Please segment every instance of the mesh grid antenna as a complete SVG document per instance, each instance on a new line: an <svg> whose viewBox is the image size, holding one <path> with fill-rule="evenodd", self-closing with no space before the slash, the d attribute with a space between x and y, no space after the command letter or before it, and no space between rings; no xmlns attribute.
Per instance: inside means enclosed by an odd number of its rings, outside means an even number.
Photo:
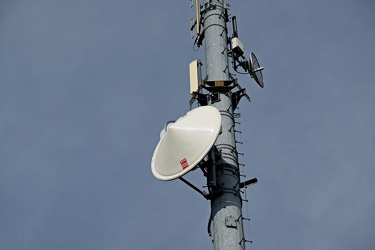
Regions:
<svg viewBox="0 0 375 250"><path fill-rule="evenodd" d="M265 68L261 67L260 67L259 63L254 53L251 53L250 56L250 66L249 64L250 69L249 69L251 77L256 81L261 88L264 88L264 83L263 79L262 70Z"/></svg>

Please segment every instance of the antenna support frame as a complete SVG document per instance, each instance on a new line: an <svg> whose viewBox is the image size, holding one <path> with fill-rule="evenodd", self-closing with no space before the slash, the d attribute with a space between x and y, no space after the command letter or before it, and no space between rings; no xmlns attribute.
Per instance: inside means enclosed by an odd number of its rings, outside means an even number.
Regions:
<svg viewBox="0 0 375 250"><path fill-rule="evenodd" d="M206 192L201 190L188 181L182 177L178 177L180 180L196 191L200 194L205 198L208 200L210 200L210 194L206 193Z"/></svg>

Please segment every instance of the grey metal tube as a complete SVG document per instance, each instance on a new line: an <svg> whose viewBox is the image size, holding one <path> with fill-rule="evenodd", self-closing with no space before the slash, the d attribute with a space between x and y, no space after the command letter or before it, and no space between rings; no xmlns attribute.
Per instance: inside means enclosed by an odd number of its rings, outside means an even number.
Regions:
<svg viewBox="0 0 375 250"><path fill-rule="evenodd" d="M220 153L220 159L216 161L216 182L217 186L213 188L213 192L211 201L212 227L212 235L215 250L241 250L245 249L245 245L242 218L242 201L239 191L240 181L234 127L233 109L232 100L230 92L219 92L220 101L208 104L215 107L220 111L222 119L222 131L214 144ZM205 45L207 81L226 81L230 80L228 62L227 46L228 42L225 15L224 0L204 0L203 7L205 11L203 24Z"/></svg>
<svg viewBox="0 0 375 250"><path fill-rule="evenodd" d="M224 19L224 5L223 1L215 1L205 0L203 6L209 6L210 3L215 5L215 9L208 10L204 16L204 38L205 42L206 64L206 72L208 77L207 81L224 80L229 80L229 74L227 50L227 42L226 23Z"/></svg>

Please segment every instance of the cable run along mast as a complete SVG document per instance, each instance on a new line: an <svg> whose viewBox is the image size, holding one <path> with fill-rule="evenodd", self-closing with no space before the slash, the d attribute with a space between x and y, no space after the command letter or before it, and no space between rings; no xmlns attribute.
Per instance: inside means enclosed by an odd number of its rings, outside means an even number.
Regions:
<svg viewBox="0 0 375 250"><path fill-rule="evenodd" d="M190 93L192 97L190 101L190 108L195 101L199 107L192 110L175 122L168 122L160 135L160 140L155 150L151 163L152 172L157 179L164 180L173 180L178 178L204 196L211 203L211 213L208 228L208 233L211 237L215 250L244 250L247 241L244 235L243 223L245 219L242 215L242 204L241 189L258 182L256 178L249 180L242 181L239 166L236 136L236 123L235 118L240 115L234 112L243 96L250 100L245 88L239 86L238 81L230 71L230 67L237 73L249 74L262 88L264 87L262 70L253 52L248 59L244 56L244 47L238 36L236 16L229 16L229 5L223 0L203 0L201 4L199 0L190 0L191 7L195 7L195 20L191 19L191 30L195 47L199 48L204 45L205 51L205 77L201 76L203 63L198 59L189 64L190 74ZM190 171L197 168L201 169L207 181L207 192L199 189L182 177ZM227 24L231 24L232 35L228 36Z"/></svg>

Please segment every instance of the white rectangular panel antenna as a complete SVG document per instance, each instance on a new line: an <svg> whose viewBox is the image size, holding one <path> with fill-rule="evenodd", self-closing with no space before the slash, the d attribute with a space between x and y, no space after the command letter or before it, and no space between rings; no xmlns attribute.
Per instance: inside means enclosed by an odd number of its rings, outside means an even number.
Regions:
<svg viewBox="0 0 375 250"><path fill-rule="evenodd" d="M190 94L197 91L199 87L199 83L198 66L198 60L194 60L196 61L192 61L189 65L190 81Z"/></svg>

